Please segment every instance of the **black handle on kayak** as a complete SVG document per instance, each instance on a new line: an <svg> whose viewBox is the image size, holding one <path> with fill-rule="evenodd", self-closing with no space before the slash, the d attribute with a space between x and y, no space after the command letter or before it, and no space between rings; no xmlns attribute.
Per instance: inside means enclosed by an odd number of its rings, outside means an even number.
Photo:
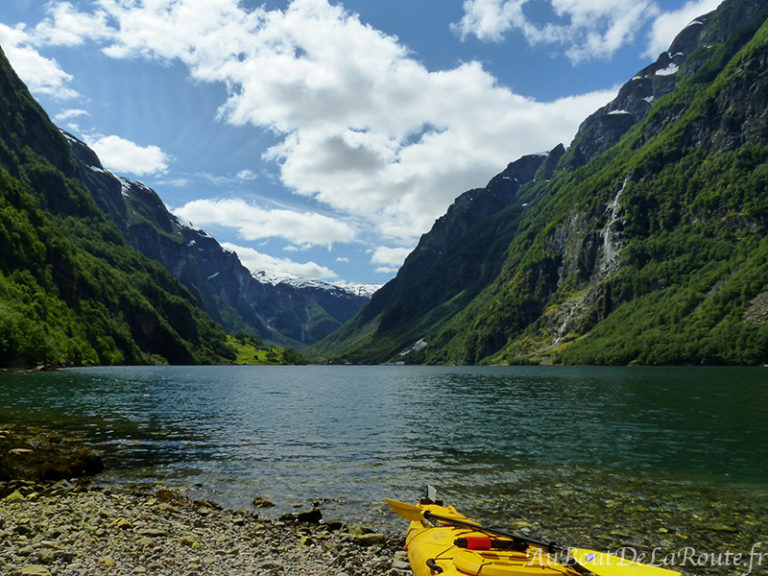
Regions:
<svg viewBox="0 0 768 576"><path fill-rule="evenodd" d="M427 567L429 567L432 571L437 573L439 574L443 572L443 569L436 563L435 559L428 559L426 562Z"/></svg>
<svg viewBox="0 0 768 576"><path fill-rule="evenodd" d="M435 514L427 510L423 513L423 517L428 520L433 520L441 521L458 526L466 527L481 532L502 536L544 548L549 552L566 552L569 550L553 542L547 542L524 536L514 533L494 528L489 528L470 522L450 517Z"/></svg>

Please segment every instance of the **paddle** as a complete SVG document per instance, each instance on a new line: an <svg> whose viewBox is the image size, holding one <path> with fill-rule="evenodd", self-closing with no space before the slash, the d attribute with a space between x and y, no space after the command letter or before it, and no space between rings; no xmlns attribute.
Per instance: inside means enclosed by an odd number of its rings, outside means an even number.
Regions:
<svg viewBox="0 0 768 576"><path fill-rule="evenodd" d="M543 548L550 552L566 552L581 567L599 576L680 576L679 572L658 567L638 563L616 556L586 549L568 548L550 542L546 542L507 531L486 527L474 522L457 518L435 514L417 506L389 499L385 499L387 503L395 513L409 521L418 522L423 519L435 520L456 526L466 527L478 531L510 538Z"/></svg>

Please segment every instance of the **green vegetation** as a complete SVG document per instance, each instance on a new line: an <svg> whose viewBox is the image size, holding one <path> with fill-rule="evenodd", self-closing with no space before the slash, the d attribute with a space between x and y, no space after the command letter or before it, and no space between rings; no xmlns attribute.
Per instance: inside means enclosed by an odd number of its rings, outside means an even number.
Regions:
<svg viewBox="0 0 768 576"><path fill-rule="evenodd" d="M478 222L463 236L441 246L444 254L432 262L407 263L400 273L356 319L316 350L331 358L356 362L385 362L423 337L430 345L410 359L427 363L708 364L768 364L768 124L764 112L768 104L768 23L746 22L724 42L695 51L687 60L701 65L688 75L684 65L677 90L657 101L646 119L633 127L616 146L578 169L566 154L551 181L539 179L522 187L513 206ZM460 278L469 261L482 264L470 275ZM421 258L417 251L408 260Z"/></svg>
<svg viewBox="0 0 768 576"><path fill-rule="evenodd" d="M229 335L228 340L235 350L237 355L234 363L240 365L301 365L307 363L303 356L294 349L281 347L265 346L260 340L242 333L233 336Z"/></svg>
<svg viewBox="0 0 768 576"><path fill-rule="evenodd" d="M4 170L0 170L0 243L3 247L0 267L0 366L68 365L136 363L156 362L158 357L173 363L205 363L226 361L234 358L233 351L226 345L224 332L196 308L192 299L160 266L140 256L123 243L118 232L107 219L94 214L86 219L48 215L40 209L36 200Z"/></svg>
<svg viewBox="0 0 768 576"><path fill-rule="evenodd" d="M0 367L54 366L135 363L209 363L232 362L235 357L234 349L227 343L224 331L197 308L194 298L158 264L138 254L128 246L117 228L98 208L77 178L76 164L65 139L49 121L0 54L0 247Z"/></svg>

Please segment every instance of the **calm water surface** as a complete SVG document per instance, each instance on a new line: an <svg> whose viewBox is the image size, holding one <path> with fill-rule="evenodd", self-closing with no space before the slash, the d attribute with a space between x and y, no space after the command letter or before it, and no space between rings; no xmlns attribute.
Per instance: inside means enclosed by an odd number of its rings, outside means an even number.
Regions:
<svg viewBox="0 0 768 576"><path fill-rule="evenodd" d="M546 494L553 488L564 498L574 490L586 493L635 482L633 490L668 491L669 487L747 493L762 499L768 490L768 369L656 368L603 368L267 367L124 367L68 370L60 373L0 375L0 423L51 430L93 445L106 456L105 483L155 479L187 487L230 506L247 508L255 495L277 502L276 515L285 511L293 504L329 499L325 506L342 517L366 519L386 514L380 503L385 496L414 501L428 482L439 487L447 500L479 514L500 514L489 502L514 501L513 493L534 485Z"/></svg>

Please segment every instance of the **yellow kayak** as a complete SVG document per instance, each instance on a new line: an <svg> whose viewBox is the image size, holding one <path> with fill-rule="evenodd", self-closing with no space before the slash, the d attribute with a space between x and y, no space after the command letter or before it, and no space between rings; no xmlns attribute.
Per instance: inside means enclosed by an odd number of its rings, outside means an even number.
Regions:
<svg viewBox="0 0 768 576"><path fill-rule="evenodd" d="M394 512L411 521L405 538L409 562L415 576L556 576L579 576L586 573L592 573L598 576L680 576L679 572L630 561L620 557L585 549L565 548L516 534L484 527L462 515L454 507L428 503L414 505L385 499Z"/></svg>

